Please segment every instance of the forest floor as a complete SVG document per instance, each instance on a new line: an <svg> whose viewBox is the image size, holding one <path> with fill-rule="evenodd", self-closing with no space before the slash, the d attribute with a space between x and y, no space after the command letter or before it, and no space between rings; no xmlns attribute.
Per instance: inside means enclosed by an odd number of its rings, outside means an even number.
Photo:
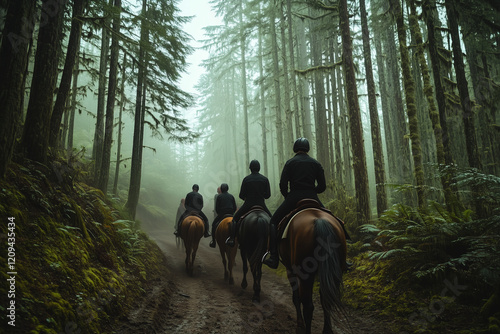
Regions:
<svg viewBox="0 0 500 334"><path fill-rule="evenodd" d="M195 271L192 277L185 272L183 244L177 245L171 230L150 230L144 229L155 240L166 256L169 264L169 275L151 285L142 300L138 300L136 305L116 330L117 333L294 333L296 321L295 310L291 300L291 289L286 278L279 275L275 271L263 266L261 304L251 302L253 279L250 272L247 276L250 285L244 290L239 286L243 277L241 259L238 252L233 273L235 283L232 287L225 282L223 267L219 251L208 246L210 238L202 239L195 262ZM389 333L389 319L382 319L372 313L346 308L347 321L340 321L336 333L376 333L380 334ZM312 328L312 333L321 333L323 324L323 316L318 294L315 294L315 307Z"/></svg>

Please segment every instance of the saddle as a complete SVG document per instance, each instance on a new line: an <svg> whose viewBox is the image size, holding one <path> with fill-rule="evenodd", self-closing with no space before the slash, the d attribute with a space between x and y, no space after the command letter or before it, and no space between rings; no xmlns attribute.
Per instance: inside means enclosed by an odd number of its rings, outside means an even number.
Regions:
<svg viewBox="0 0 500 334"><path fill-rule="evenodd" d="M293 210L282 219L278 225L278 241L282 238L287 227L289 223L293 216L302 210L312 208L320 210L325 212L329 214L338 220L343 224L344 223L329 210L321 206L319 202L313 199L301 199L296 205L295 209Z"/></svg>
<svg viewBox="0 0 500 334"><path fill-rule="evenodd" d="M265 211L263 207L258 205L254 205L256 206L252 206L249 211L245 213L245 214L241 216L240 221L244 220L246 216L253 212L258 211Z"/></svg>
<svg viewBox="0 0 500 334"><path fill-rule="evenodd" d="M203 221L204 221L203 217L196 211L191 211L189 212L188 213L188 214L184 216L183 220L187 218L189 216L195 216L199 218Z"/></svg>

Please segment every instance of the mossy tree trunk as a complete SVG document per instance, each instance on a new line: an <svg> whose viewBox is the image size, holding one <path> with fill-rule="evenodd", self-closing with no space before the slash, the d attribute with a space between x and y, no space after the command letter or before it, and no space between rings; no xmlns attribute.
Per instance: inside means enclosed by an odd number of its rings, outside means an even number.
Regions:
<svg viewBox="0 0 500 334"><path fill-rule="evenodd" d="M108 90L106 106L106 112L105 127L103 147L100 171L98 188L106 195L107 191L109 178L111 151L114 125L114 112L117 83L118 58L119 56L119 41L121 18L121 0L114 0L114 5L117 11L113 18L113 24L112 29L113 33L111 45L111 51L109 77Z"/></svg>
<svg viewBox="0 0 500 334"><path fill-rule="evenodd" d="M61 137L60 132L61 122L65 109L70 91L73 72L78 54L80 44L82 25L81 16L84 10L84 0L73 0L73 8L71 26L65 62L61 78L53 111L51 116L50 127L49 145L54 148L58 147L62 147Z"/></svg>
<svg viewBox="0 0 500 334"><path fill-rule="evenodd" d="M336 73L336 67L330 73L331 80L330 81L332 93L332 97L331 98L332 102L333 124L333 131L334 151L334 155L335 173L334 177L335 183L337 187L342 187L344 184L343 171L341 150L340 139L340 132L341 132L338 103L341 97L337 95L338 91ZM335 64L336 60L336 56L334 50L333 44L338 43L338 39L337 32L334 32L333 37L329 39L330 44L329 49L330 63Z"/></svg>
<svg viewBox="0 0 500 334"><path fill-rule="evenodd" d="M387 209L387 197L385 187L386 178L385 177L384 156L382 146L381 132L376 97L375 86L371 56L370 36L369 34L367 14L365 0L360 0L360 9L362 30L363 48L364 60L366 75L370 119L374 162L376 189L377 209L378 217Z"/></svg>
<svg viewBox="0 0 500 334"><path fill-rule="evenodd" d="M295 61L294 38L293 19L292 13L291 6L292 8L291 0L286 0L286 12L288 28L288 46L290 58L290 75L292 91L293 110L295 122L295 136L299 138L300 128L299 116L298 87L295 72Z"/></svg>
<svg viewBox="0 0 500 334"><path fill-rule="evenodd" d="M300 78L299 85L301 100L301 115L302 131L297 134L297 136L303 136L307 138L312 138L312 134L311 129L312 126L311 119L309 90L308 87L309 85L307 77L305 75L301 75ZM297 34L298 60L298 67L302 70L308 68L307 49L307 44L306 39L304 18L300 18L298 22L299 24L296 30Z"/></svg>
<svg viewBox="0 0 500 334"><path fill-rule="evenodd" d="M118 183L121 161L121 157L122 135L122 126L123 128L122 119L125 102L125 82L126 78L127 58L126 52L123 57L121 82L120 89L120 97L119 114L118 127L117 142L116 161L114 178L113 187L113 193L116 197L118 194Z"/></svg>
<svg viewBox="0 0 500 334"><path fill-rule="evenodd" d="M411 145L414 167L414 171L416 182L418 206L423 209L426 203L425 192L424 175L422 161L422 153L418 125L417 110L415 94L415 83L411 74L410 59L407 45L406 44L406 29L404 24L402 8L399 0L391 0L392 13L395 17L397 27L400 50L401 61L407 113L409 125Z"/></svg>
<svg viewBox="0 0 500 334"><path fill-rule="evenodd" d="M106 84L109 47L109 35L107 26L109 23L109 18L105 17L103 22L104 22L102 29L100 53L99 74L98 86L97 109L96 122L94 136L92 155L94 162L94 181L96 185L98 184L100 175L100 168L102 159L102 155L104 136L104 120L106 97ZM112 5L113 0L108 0L110 5Z"/></svg>
<svg viewBox="0 0 500 334"><path fill-rule="evenodd" d="M315 109L314 115L315 125L315 137L317 157L318 161L323 164L327 180L331 179L331 172L329 167L328 148L328 140L325 97L325 93L324 76L323 71L315 70L313 74ZM312 65L315 67L322 65L322 45L323 35L320 29L317 21L313 20L310 27L311 35L311 49Z"/></svg>
<svg viewBox="0 0 500 334"><path fill-rule="evenodd" d="M28 52L32 37L33 30L25 28L22 20L33 17L35 2L31 0L10 0L8 10L5 19L2 42L0 49L0 93L0 104L2 107L2 112L0 112L0 179L4 177L7 169L12 158L17 135L21 124L26 65L28 60Z"/></svg>
<svg viewBox="0 0 500 334"><path fill-rule="evenodd" d="M342 39L342 61L344 72L345 85L347 90L347 104L349 116L352 145L353 163L355 188L356 192L358 220L356 228L370 220L369 193L366 160L360 110L358 100L358 96L352 50L352 44L349 23L349 16L347 4L347 0L339 0L339 6L340 28Z"/></svg>
<svg viewBox="0 0 500 334"><path fill-rule="evenodd" d="M73 71L72 87L71 98L70 110L69 121L67 132L68 133L67 138L67 143L66 148L69 156L73 148L74 130L75 119L76 111L76 99L78 87L79 67L79 53L76 57L75 67Z"/></svg>
<svg viewBox="0 0 500 334"><path fill-rule="evenodd" d="M63 21L65 6L66 2L55 3L47 0L42 2L42 12L46 19L46 24L41 26L39 30L33 75L27 112L22 139L21 148L25 157L42 163L46 163L48 158L49 146L50 122L53 106L53 98L57 80L58 70L58 64L61 46Z"/></svg>
<svg viewBox="0 0 500 334"><path fill-rule="evenodd" d="M438 164L443 168L446 164L445 153L443 144L441 123L438 110L434 98L434 90L431 81L429 69L424 54L424 48L423 39L420 30L415 5L412 1L407 1L411 11L409 18L410 28L415 39L416 45L416 52L421 71L424 84L424 93L428 104L429 114L433 129L436 149L436 157ZM441 180L441 184L443 188L445 200L448 210L452 211L454 204L456 201L455 197L450 186L450 181L448 176L442 173Z"/></svg>

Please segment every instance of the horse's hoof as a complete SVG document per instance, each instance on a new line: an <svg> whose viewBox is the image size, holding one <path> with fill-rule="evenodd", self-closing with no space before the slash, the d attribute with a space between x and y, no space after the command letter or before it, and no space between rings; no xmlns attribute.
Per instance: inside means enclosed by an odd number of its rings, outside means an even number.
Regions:
<svg viewBox="0 0 500 334"><path fill-rule="evenodd" d="M255 303L260 304L260 297L255 297L255 295L252 299L252 302Z"/></svg>
<svg viewBox="0 0 500 334"><path fill-rule="evenodd" d="M241 283L241 287L244 289L246 289L248 285L246 281L245 281Z"/></svg>
<svg viewBox="0 0 500 334"><path fill-rule="evenodd" d="M231 276L231 278L229 278L229 285L234 285L234 280Z"/></svg>

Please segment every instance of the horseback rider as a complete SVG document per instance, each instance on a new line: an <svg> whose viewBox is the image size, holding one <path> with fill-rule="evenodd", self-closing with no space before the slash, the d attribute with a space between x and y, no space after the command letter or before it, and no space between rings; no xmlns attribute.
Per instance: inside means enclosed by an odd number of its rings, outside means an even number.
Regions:
<svg viewBox="0 0 500 334"><path fill-rule="evenodd" d="M222 183L220 187L221 192L216 198L215 207L215 211L217 215L212 224L212 240L209 245L210 247L214 248L216 247L215 236L215 231L219 223L221 222L225 215L233 215L237 209L235 199L233 195L227 192L229 188L227 183Z"/></svg>
<svg viewBox="0 0 500 334"><path fill-rule="evenodd" d="M305 138L298 138L293 145L293 151L297 154L286 162L282 172L279 185L281 193L285 199L272 216L270 222L271 226L270 241L270 257L262 262L275 270L279 266L277 231L279 222L290 212L294 209L299 201L306 198L317 200L321 207L324 207L318 197L318 194L324 192L326 188L326 184L324 170L321 164L316 160L308 155L310 148L309 141Z"/></svg>
<svg viewBox="0 0 500 334"><path fill-rule="evenodd" d="M192 186L192 191L186 195L184 204L186 209L179 219L177 223L177 230L173 233L177 236L179 236L179 228L182 222L186 217L192 213L199 215L203 220L205 225L205 229L204 236L205 238L210 236L209 231L209 224L208 219L202 210L203 206L203 196L199 192L199 187L197 183Z"/></svg>
<svg viewBox="0 0 500 334"><path fill-rule="evenodd" d="M268 178L259 173L260 169L260 164L258 160L251 160L249 167L251 174L245 177L242 182L239 196L244 202L244 203L234 216L231 226L231 235L226 241L226 245L233 247L235 243L235 238L239 228L239 219L245 214L254 206L259 206L271 216L271 214L265 203L265 199L267 199L271 196L270 189L270 184Z"/></svg>

